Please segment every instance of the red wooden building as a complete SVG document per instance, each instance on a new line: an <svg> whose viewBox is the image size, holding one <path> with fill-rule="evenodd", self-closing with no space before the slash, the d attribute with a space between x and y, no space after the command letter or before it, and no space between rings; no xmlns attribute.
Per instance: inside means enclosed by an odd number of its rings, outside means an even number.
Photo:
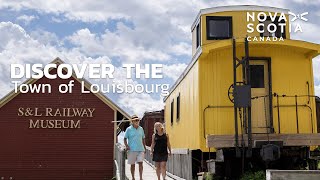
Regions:
<svg viewBox="0 0 320 180"><path fill-rule="evenodd" d="M160 110L162 111L145 112L142 119L141 120L141 125L144 129L145 133L145 138L146 144L147 146L151 146L152 140L152 136L154 132L154 126L155 122L159 122L164 123L164 110Z"/></svg>
<svg viewBox="0 0 320 180"><path fill-rule="evenodd" d="M114 144L116 137L115 124L110 122L113 121L131 117L127 114L101 93L91 93L85 94L81 93L80 80L73 77L69 79L57 79L51 80L44 78L37 80L30 79L24 84L50 84L52 88L52 92L39 94L31 93L12 92L0 100L0 179L27 180L77 180L112 179L113 175L114 159ZM63 83L67 84L71 80L75 80L75 85L72 93L61 94L58 90L58 86ZM51 63L62 64L61 60L57 59ZM49 71L52 74L56 73L56 69ZM86 88L90 85L87 81L85 83Z"/></svg>

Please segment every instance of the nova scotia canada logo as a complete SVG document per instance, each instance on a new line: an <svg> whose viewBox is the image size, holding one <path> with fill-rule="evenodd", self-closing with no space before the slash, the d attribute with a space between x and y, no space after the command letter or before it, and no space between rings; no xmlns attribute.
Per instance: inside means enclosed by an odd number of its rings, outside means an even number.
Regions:
<svg viewBox="0 0 320 180"><path fill-rule="evenodd" d="M299 22L307 22L308 20L307 18L308 12L304 12L300 14L296 14L292 12L288 12L288 14L275 12L258 12L260 13L252 12L247 12L247 34L248 32L247 41L284 41L288 35L287 33L303 33L303 28ZM291 21L290 19L291 16Z"/></svg>

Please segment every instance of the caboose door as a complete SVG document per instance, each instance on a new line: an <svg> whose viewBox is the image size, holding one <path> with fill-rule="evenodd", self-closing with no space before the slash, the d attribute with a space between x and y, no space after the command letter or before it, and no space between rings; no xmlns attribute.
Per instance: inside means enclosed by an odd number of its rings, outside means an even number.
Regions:
<svg viewBox="0 0 320 180"><path fill-rule="evenodd" d="M269 131L270 121L270 109L269 104L270 106L269 97L269 74L268 61L266 60L250 60L250 69L251 89L251 93L253 98L251 101L251 106L252 104L251 111L252 133L266 133Z"/></svg>

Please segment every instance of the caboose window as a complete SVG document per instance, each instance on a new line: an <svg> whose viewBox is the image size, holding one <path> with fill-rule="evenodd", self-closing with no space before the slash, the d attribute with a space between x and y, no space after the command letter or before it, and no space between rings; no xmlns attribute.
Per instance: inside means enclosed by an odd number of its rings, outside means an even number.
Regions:
<svg viewBox="0 0 320 180"><path fill-rule="evenodd" d="M250 69L251 75L250 73L251 81L251 88L263 88L265 87L264 76L264 65L250 65Z"/></svg>
<svg viewBox="0 0 320 180"><path fill-rule="evenodd" d="M171 105L171 125L173 125L174 111L174 100L172 100Z"/></svg>
<svg viewBox="0 0 320 180"><path fill-rule="evenodd" d="M201 36L200 25L200 21L199 23L196 27L196 47L197 49L200 45L201 41L200 42Z"/></svg>
<svg viewBox="0 0 320 180"><path fill-rule="evenodd" d="M286 32L285 34L286 29L285 24L286 23L285 20L283 20L279 21L279 17L277 17L276 16L275 21L272 21L270 17L271 16L267 17L265 21L260 23L264 24L260 26L259 25L259 30L263 32L264 33L260 33L260 37L276 37L281 38L279 37L286 38Z"/></svg>
<svg viewBox="0 0 320 180"><path fill-rule="evenodd" d="M207 39L210 40L224 39L228 39L232 37L232 17L220 16L207 16L206 20L207 24Z"/></svg>
<svg viewBox="0 0 320 180"><path fill-rule="evenodd" d="M179 121L180 115L180 93L177 98L177 121Z"/></svg>

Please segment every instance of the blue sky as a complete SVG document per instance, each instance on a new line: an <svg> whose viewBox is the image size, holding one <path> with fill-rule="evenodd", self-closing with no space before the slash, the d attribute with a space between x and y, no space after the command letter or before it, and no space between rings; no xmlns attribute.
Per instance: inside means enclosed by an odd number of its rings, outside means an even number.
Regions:
<svg viewBox="0 0 320 180"><path fill-rule="evenodd" d="M127 63L146 64L159 63L164 65L163 72L164 78L160 80L146 80L132 79L137 83L164 83L173 84L190 61L191 57L191 38L190 27L200 9L218 6L233 5L255 5L279 7L288 9L296 13L309 12L306 32L292 36L293 39L299 39L316 43L320 43L319 29L320 25L320 0L316 0L309 2L301 0L284 0L265 2L254 0L237 1L233 0L218 1L195 0L186 1L182 0L151 0L145 1L133 0L127 1L123 0L113 1L109 0L101 1L77 0L63 1L55 1L49 0L45 1L35 0L26 1L8 0L0 0L0 73L0 98L6 95L12 88L9 69L11 63L39 63L46 64L52 61L55 57L59 57L67 63L112 63L120 71L122 64ZM146 111L159 110L163 107L162 96L156 94L107 94L110 98L129 113L142 115ZM315 87L317 95L320 95L320 58L314 59ZM118 72L116 78L121 80L124 73ZM108 83L109 81L101 80L100 83Z"/></svg>

